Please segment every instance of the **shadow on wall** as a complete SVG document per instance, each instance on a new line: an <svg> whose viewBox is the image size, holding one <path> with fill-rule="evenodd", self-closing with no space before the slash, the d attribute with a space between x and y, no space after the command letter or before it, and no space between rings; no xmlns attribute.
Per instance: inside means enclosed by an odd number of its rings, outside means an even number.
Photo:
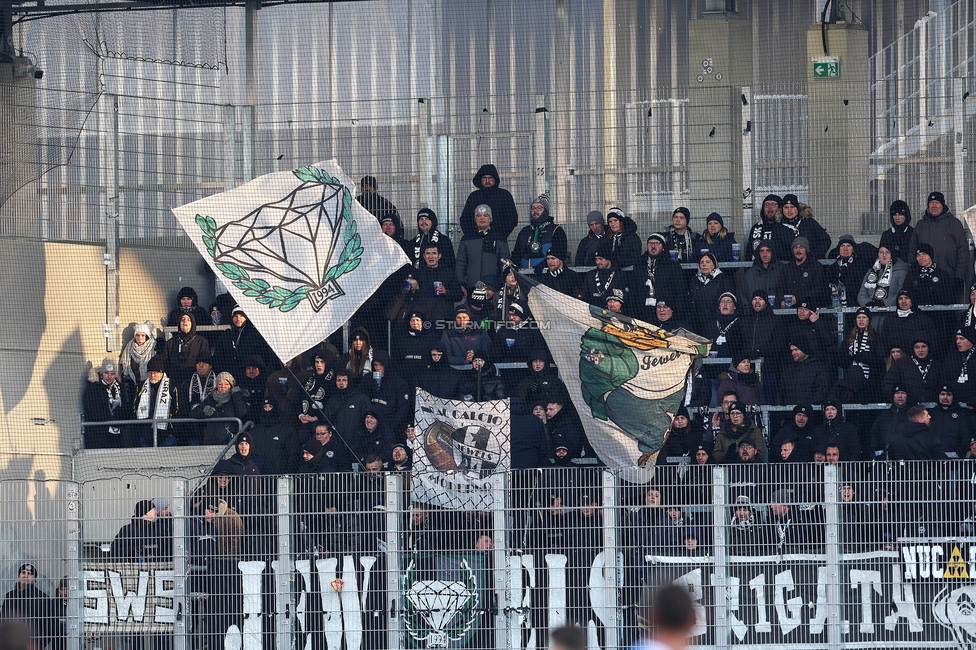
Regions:
<svg viewBox="0 0 976 650"><path fill-rule="evenodd" d="M22 563L33 563L38 569L37 587L50 596L66 571L66 561L68 530L68 483L47 480L45 471L37 471L33 480L0 481L0 595L15 587L18 569ZM20 475L28 475L32 462L29 458L12 459L2 472Z"/></svg>
<svg viewBox="0 0 976 650"><path fill-rule="evenodd" d="M4 326L0 328L0 349L20 352L29 361L26 368L5 368L0 360L0 371L3 377L0 388L5 413L9 414L26 395L36 364L41 338L46 330L45 294L47 273L45 249L42 244L28 242L25 246L5 247L5 251L13 254L14 259L4 259L4 285L3 289L6 315ZM7 354L0 358L9 358Z"/></svg>
<svg viewBox="0 0 976 650"><path fill-rule="evenodd" d="M61 348L51 360L44 377L44 387L48 400L49 418L55 422L61 436L57 443L57 451L70 456L82 447L82 439L80 422L82 410L82 396L88 377L88 360L84 357L81 331L76 327L63 342ZM35 446L39 451L47 446Z"/></svg>

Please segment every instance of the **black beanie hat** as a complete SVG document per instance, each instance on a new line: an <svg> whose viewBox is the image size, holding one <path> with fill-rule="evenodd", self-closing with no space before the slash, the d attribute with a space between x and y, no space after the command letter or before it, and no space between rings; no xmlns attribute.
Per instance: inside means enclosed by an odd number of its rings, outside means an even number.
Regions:
<svg viewBox="0 0 976 650"><path fill-rule="evenodd" d="M678 213L684 215L686 221L690 221L690 211L687 207L679 206L673 210L672 217Z"/></svg>
<svg viewBox="0 0 976 650"><path fill-rule="evenodd" d="M165 365L162 357L157 355L152 357L147 364L147 371L152 372L165 372Z"/></svg>
<svg viewBox="0 0 976 650"><path fill-rule="evenodd" d="M948 206L946 205L945 198L943 193L938 191L934 191L929 194L927 198L926 203L933 201L937 201L942 204L944 210L948 209Z"/></svg>
<svg viewBox="0 0 976 650"><path fill-rule="evenodd" d="M602 238L594 255L608 260L613 261L613 257L612 242L607 238Z"/></svg>

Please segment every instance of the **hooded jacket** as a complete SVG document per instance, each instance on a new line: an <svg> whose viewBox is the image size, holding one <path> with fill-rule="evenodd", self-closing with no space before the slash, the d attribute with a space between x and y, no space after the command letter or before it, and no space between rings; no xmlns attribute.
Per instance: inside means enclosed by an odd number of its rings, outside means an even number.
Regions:
<svg viewBox="0 0 976 650"><path fill-rule="evenodd" d="M785 265L777 259L774 254L768 266L763 264L758 254L754 255L753 265L745 271L740 288L740 304L747 305L756 291L761 291L768 303L768 296L776 296L780 276Z"/></svg>
<svg viewBox="0 0 976 650"><path fill-rule="evenodd" d="M759 244L765 241L771 242L775 258L779 260L788 260L792 258L790 249L794 236L790 229L780 223L781 212L777 212L773 220L767 221L760 205L760 220L751 227L744 252L744 259L751 262L757 254Z"/></svg>
<svg viewBox="0 0 976 650"><path fill-rule="evenodd" d="M870 448L875 460L884 460L883 453L887 447L890 434L895 428L908 423L907 416L907 410L913 404L910 392L905 406L899 407L893 403L888 409L880 413L872 426L870 437Z"/></svg>
<svg viewBox="0 0 976 650"><path fill-rule="evenodd" d="M255 439L250 433L240 435L238 442L247 441L250 445L247 456L241 455L240 451L236 449L233 456L227 460L226 466L232 474L243 477L269 474L269 469L264 459L260 454Z"/></svg>
<svg viewBox="0 0 976 650"><path fill-rule="evenodd" d="M710 275L707 283L702 281L703 276L699 273L695 274L690 281L689 295L690 309L688 313L691 326L698 332L703 331L707 323L714 314L717 308L720 296L727 292L734 293L735 285L733 274L717 269Z"/></svg>
<svg viewBox="0 0 976 650"><path fill-rule="evenodd" d="M944 459L945 455L939 437L932 434L926 424L907 420L898 426L889 434L887 447L888 457L890 461L909 460L935 460Z"/></svg>
<svg viewBox="0 0 976 650"><path fill-rule="evenodd" d="M478 205L485 204L491 208L493 217L492 222L492 227L502 239L507 240L518 223L518 214L515 202L510 192L500 187L500 178L496 167L492 164L484 164L475 175L472 182L476 189L468 197L459 219L459 223L465 236L475 233L477 229L474 219L474 212ZM495 184L490 188L482 187L481 180L486 174L495 178Z"/></svg>
<svg viewBox="0 0 976 650"><path fill-rule="evenodd" d="M927 209L922 219L916 226L911 238L909 249L914 255L919 243L928 243L933 247L935 255L934 262L961 282L965 281L973 267L967 237L962 224L943 203L944 210L939 216L932 216Z"/></svg>
<svg viewBox="0 0 976 650"><path fill-rule="evenodd" d="M195 373L196 358L205 352L209 357L210 349L208 340L197 332L197 322L196 317L193 312L186 314L190 320L191 327L188 334L178 330L165 344L166 374L180 386Z"/></svg>
<svg viewBox="0 0 976 650"><path fill-rule="evenodd" d="M854 306L864 277L877 258L877 248L868 242L854 242L842 236L842 241L828 253L828 257L834 259L833 263L825 268L826 277L829 283L836 285L836 289L843 306ZM854 251L851 257L845 259L840 257L839 248L841 243L852 243ZM839 286L843 284L843 289Z"/></svg>
<svg viewBox="0 0 976 650"><path fill-rule="evenodd" d="M391 450L396 441L395 436L386 423L382 413L370 409L365 412L360 425L351 439L347 439L358 463L362 466L368 456L374 454L380 457L385 465L392 463ZM377 419L377 425L372 431L368 430L365 423L365 417L371 414Z"/></svg>
<svg viewBox="0 0 976 650"><path fill-rule="evenodd" d="M907 355L911 353L912 345L915 340L927 337L929 333L934 332L934 322L926 315L913 306L909 313L903 314L897 311L886 315L879 331L879 335L885 350L889 350L893 347L900 347ZM946 347L939 341L930 344L933 354L940 356Z"/></svg>
<svg viewBox="0 0 976 650"><path fill-rule="evenodd" d="M501 399L505 399L506 395L503 381L497 374L496 368L487 354L482 354L477 356L485 361L480 371L474 368L462 371L462 385L460 390L464 400L478 402Z"/></svg>
<svg viewBox="0 0 976 650"><path fill-rule="evenodd" d="M375 352L372 346L368 331L362 327L357 327L352 332L350 336L350 348L348 352L342 359L343 367L350 371L350 381L357 381L362 377L371 375L372 371L372 360ZM357 336L361 337L364 342L363 349L358 351L352 346L352 342Z"/></svg>
<svg viewBox="0 0 976 650"><path fill-rule="evenodd" d="M407 253L414 267L418 269L425 266L423 255L423 250L428 242L435 242L442 257L439 262L439 266L447 267L453 270L456 265L455 251L453 244L448 236L438 230L438 219L436 213L428 208L422 208L418 213L418 221L420 216L426 216L432 223L430 230L426 234L419 230L412 240L407 241Z"/></svg>
<svg viewBox="0 0 976 650"><path fill-rule="evenodd" d="M797 264L791 253L788 260L780 274L776 292L777 308L785 295L794 295L794 306L805 302L816 307L828 307L831 303L831 295L823 265L808 250L808 256L804 263Z"/></svg>
<svg viewBox="0 0 976 650"><path fill-rule="evenodd" d="M169 314L167 320L167 326L174 326L178 327L180 318L185 312L193 315L197 325L211 325L211 320L208 311L198 304L198 297L194 288L186 286L180 289L177 298L177 306ZM183 297L188 297L192 299L191 308L185 309L181 306L180 302Z"/></svg>
<svg viewBox="0 0 976 650"><path fill-rule="evenodd" d="M273 474L278 475L286 474L296 470L301 457L301 447L295 427L287 421L278 408L272 407L271 412L261 410L253 427L249 432L254 441L254 446L264 451L269 471Z"/></svg>
<svg viewBox="0 0 976 650"><path fill-rule="evenodd" d="M326 404L325 413L328 421L334 424L340 435L348 441L361 424L366 411L371 408L371 400L359 387L358 383L350 382L349 386L341 391L337 388Z"/></svg>
<svg viewBox="0 0 976 650"><path fill-rule="evenodd" d="M637 225L631 217L617 213L613 213L614 217L620 219L624 227L622 233L613 233L608 227L606 237L611 244L615 264L620 267L628 267L638 264L642 249L642 244L637 232Z"/></svg>
<svg viewBox="0 0 976 650"><path fill-rule="evenodd" d="M815 427L813 436L824 448L828 446L837 445L840 451L840 458L842 462L851 461L860 461L862 452L857 426L846 422L842 404L838 401L828 400L823 406L833 406L839 410L834 420L830 420L825 417L823 423Z"/></svg>
<svg viewBox="0 0 976 650"><path fill-rule="evenodd" d="M172 540L164 537L164 527L158 518L151 522L142 517L154 507L151 501L146 500L137 502L135 512L130 521L119 530L111 545L111 556L116 559L126 561L167 561L172 559Z"/></svg>
<svg viewBox="0 0 976 650"><path fill-rule="evenodd" d="M879 245L885 247L892 252L893 257L911 264L914 260L915 252L911 247L911 240L915 229L911 226L912 214L909 206L905 201L897 200L891 204L889 211L889 219L891 227L882 233ZM893 218L895 213L905 214L905 223L900 226L895 225Z"/></svg>
<svg viewBox="0 0 976 650"><path fill-rule="evenodd" d="M382 364L384 368L384 376L378 381L372 377L364 378L365 393L370 397L372 405L394 431L399 431L406 422L411 402L412 392L405 381L393 370L389 355L383 350L377 350L374 355L374 361Z"/></svg>
<svg viewBox="0 0 976 650"><path fill-rule="evenodd" d="M418 382L419 387L432 395L445 399L459 399L460 386L462 378L460 372L452 367L445 353L438 362L432 360L429 349L425 355L427 366L426 370L419 375Z"/></svg>
<svg viewBox="0 0 976 650"><path fill-rule="evenodd" d="M729 332L729 336L733 354L752 355L756 353L763 358L763 372L778 373L786 359L788 347L786 343L784 329L768 304L759 312L754 311L750 301L743 304L741 315Z"/></svg>
<svg viewBox="0 0 976 650"><path fill-rule="evenodd" d="M511 434L510 441L512 469L529 469L540 468L548 466L548 448L545 428L540 419L531 413L525 401L518 397L513 397L510 402L511 410Z"/></svg>
<svg viewBox="0 0 976 650"><path fill-rule="evenodd" d="M786 365L779 383L780 387L780 404L820 403L825 399L828 390L832 384L824 364L812 356L808 356L803 362L791 362Z"/></svg>
<svg viewBox="0 0 976 650"><path fill-rule="evenodd" d="M748 416L740 427L736 428L730 420L726 420L715 437L712 457L716 463L734 463L738 461L736 449L739 443L746 438L751 438L756 445L757 449L756 463L764 462L767 457L765 438L762 431L749 422Z"/></svg>
<svg viewBox="0 0 976 650"><path fill-rule="evenodd" d="M412 330L409 324L410 318L415 315L430 325L422 311L418 311L408 315L401 327L396 327L394 331L392 361L394 368L412 388L418 385L420 375L427 368L429 351L437 338L432 327L424 326L419 330Z"/></svg>
<svg viewBox="0 0 976 650"><path fill-rule="evenodd" d="M585 434L580 426L579 419L572 405L566 403L555 416L548 419L545 426L548 435L550 458L555 465L560 466L569 465L573 459L582 457L584 448ZM566 447L568 451L565 457L560 458L555 454L559 447Z"/></svg>
<svg viewBox="0 0 976 650"><path fill-rule="evenodd" d="M228 320L231 329L221 332L213 351L214 367L215 372L229 372L235 377L244 377L244 361L252 356L258 356L265 360L277 358L251 321L247 319L241 328L234 326L232 321L233 315Z"/></svg>

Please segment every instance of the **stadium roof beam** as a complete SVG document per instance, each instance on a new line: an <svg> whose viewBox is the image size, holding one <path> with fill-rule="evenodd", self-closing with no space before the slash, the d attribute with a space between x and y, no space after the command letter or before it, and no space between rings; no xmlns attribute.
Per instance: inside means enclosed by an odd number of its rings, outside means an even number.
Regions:
<svg viewBox="0 0 976 650"><path fill-rule="evenodd" d="M248 0L121 0L102 2L70 2L49 4L43 0L14 0L9 4L14 23L43 18L82 13L97 13L127 11L143 11L211 7L246 6ZM259 3L259 8L282 5L333 2L361 2L366 0L264 0Z"/></svg>

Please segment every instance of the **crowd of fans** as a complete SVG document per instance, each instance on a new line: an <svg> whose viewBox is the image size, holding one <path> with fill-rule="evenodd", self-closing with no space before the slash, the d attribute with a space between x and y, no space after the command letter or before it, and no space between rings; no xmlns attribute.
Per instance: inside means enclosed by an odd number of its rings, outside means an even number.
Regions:
<svg viewBox="0 0 976 650"><path fill-rule="evenodd" d="M844 234L836 242L795 195L765 197L758 220L740 245L717 213L708 214L702 234L692 231L690 210L676 207L667 228L641 239L637 223L618 208L587 214L588 232L577 244L573 270L566 230L556 222L545 194L529 204L528 223L518 231L518 209L492 164L479 169L459 221L463 236L457 247L438 227L437 215L428 207L417 211L417 234L407 238L396 206L376 191L376 179L364 176L358 200L377 217L385 234L400 244L412 262L382 283L353 318L349 349L340 354L335 336L281 367L242 309L225 293L207 310L198 305L195 290L184 286L167 321L178 332L161 346L149 322L137 326L119 359L105 358L84 399L86 421L107 424L85 427L88 448L147 445L226 444L238 427L230 418L253 421L255 446L267 460L262 472L324 471L362 465L374 453L388 469L397 454L411 455L405 429L412 421L414 388L419 387L439 397L479 401L511 396L513 419L534 413L542 427L512 426L514 468L598 462L528 306L523 274L576 299L674 331L684 328L713 340L712 356L732 359L730 366L703 364L661 454L665 458L690 460L700 451L716 462L736 462L740 443L752 442L759 462L812 461L837 441L843 460L936 458L968 455L976 386L968 367L976 338L976 309L923 311L919 307L964 302L976 303L976 285L967 287L972 266L966 234L939 191L929 194L923 218L913 226L911 208L902 200L891 203L890 222L877 247ZM902 443L900 430L911 405L932 402L929 446ZM891 410L878 416L845 418L843 404L891 402ZM795 405L793 418L767 424L755 416L757 406ZM117 426L112 420L194 417L200 424ZM832 308L859 308L846 316L841 337ZM230 323L226 332L197 334L197 325ZM706 406L722 407L716 414L694 417ZM753 263L747 269L722 267L739 260ZM319 428L333 438L320 444Z"/></svg>

